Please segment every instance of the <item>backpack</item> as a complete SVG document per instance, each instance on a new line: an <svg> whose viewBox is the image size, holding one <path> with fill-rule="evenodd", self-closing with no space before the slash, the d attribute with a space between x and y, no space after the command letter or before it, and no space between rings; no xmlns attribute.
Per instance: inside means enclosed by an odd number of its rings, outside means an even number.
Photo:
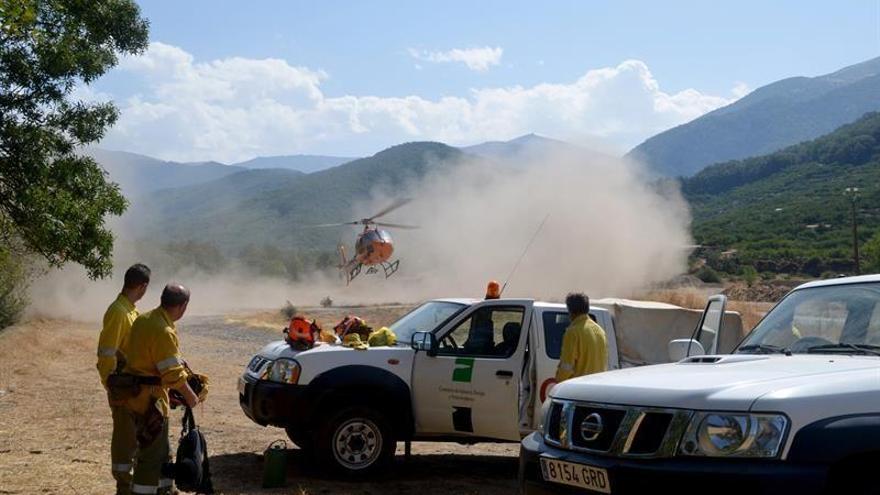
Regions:
<svg viewBox="0 0 880 495"><path fill-rule="evenodd" d="M182 423L182 429L177 450L174 467L174 478L177 488L182 491L203 494L213 494L214 490L212 485L206 441L203 435L195 423L194 416L191 408L186 407Z"/></svg>

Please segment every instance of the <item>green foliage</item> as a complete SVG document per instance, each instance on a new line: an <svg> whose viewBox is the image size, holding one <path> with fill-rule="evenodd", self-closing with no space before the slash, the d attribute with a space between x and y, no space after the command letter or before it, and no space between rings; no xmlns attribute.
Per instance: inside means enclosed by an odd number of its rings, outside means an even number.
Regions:
<svg viewBox="0 0 880 495"><path fill-rule="evenodd" d="M6 246L0 245L0 329L4 328L17 322L25 308L27 304L26 290L28 280L26 262L23 257L15 253Z"/></svg>
<svg viewBox="0 0 880 495"><path fill-rule="evenodd" d="M110 274L113 236L103 223L106 215L119 215L126 209L126 202L115 184L108 182L103 171L93 159L76 155L81 146L98 141L117 118L117 111L111 103L88 103L71 98L71 93L77 86L90 83L116 64L118 54L134 54L142 52L148 44L147 22L141 18L138 6L130 0L0 0L0 218L3 237L19 238L27 247L43 256L54 267L70 261L82 264L93 278Z"/></svg>
<svg viewBox="0 0 880 495"><path fill-rule="evenodd" d="M741 272L743 279L749 287L753 286L758 279L759 275L756 269L752 266L743 266Z"/></svg>
<svg viewBox="0 0 880 495"><path fill-rule="evenodd" d="M816 278L825 272L850 273L854 271L852 255L851 204L843 191L848 187L860 187L857 209L860 226L860 243L867 241L880 227L880 114L872 113L819 139L790 147L773 154L711 167L694 177L683 181L683 190L692 207L694 238L705 249L720 251L735 249L736 255L725 260L707 255L707 264L720 271L736 275L743 266L751 266L759 272L802 274Z"/></svg>
<svg viewBox="0 0 880 495"><path fill-rule="evenodd" d="M695 276L705 283L721 283L721 278L717 271L716 271L708 265L704 265L696 272Z"/></svg>
<svg viewBox="0 0 880 495"><path fill-rule="evenodd" d="M860 255L860 262L865 270L875 273L880 273L880 231L878 231L865 244L861 249Z"/></svg>

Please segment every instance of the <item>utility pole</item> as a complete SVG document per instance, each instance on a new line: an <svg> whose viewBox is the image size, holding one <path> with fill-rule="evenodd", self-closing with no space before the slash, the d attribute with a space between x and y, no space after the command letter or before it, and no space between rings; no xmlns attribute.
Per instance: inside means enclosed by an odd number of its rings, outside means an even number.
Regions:
<svg viewBox="0 0 880 495"><path fill-rule="evenodd" d="M847 187L844 194L849 197L851 204L852 230L853 242L853 254L855 273L856 275L860 274L860 265L858 239L858 227L856 211L856 203L858 196L859 189L854 187Z"/></svg>

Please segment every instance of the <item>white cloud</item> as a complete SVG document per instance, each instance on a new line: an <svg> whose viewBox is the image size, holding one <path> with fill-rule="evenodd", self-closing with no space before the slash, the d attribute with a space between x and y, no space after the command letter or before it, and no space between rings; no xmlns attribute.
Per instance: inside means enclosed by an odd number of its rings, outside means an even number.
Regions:
<svg viewBox="0 0 880 495"><path fill-rule="evenodd" d="M748 94L751 90L747 83L739 81L734 86L731 92L736 99L742 98Z"/></svg>
<svg viewBox="0 0 880 495"><path fill-rule="evenodd" d="M470 70L482 72L486 71L492 66L499 65L503 54L503 49L500 47L493 47L485 46L460 49L458 48L443 52L433 52L422 50L418 50L411 48L407 50L414 59L436 63L444 63L455 62L465 64Z"/></svg>
<svg viewBox="0 0 880 495"><path fill-rule="evenodd" d="M321 85L329 76L324 71L291 65L280 59L249 59L237 57L200 62L178 47L153 42L144 56L123 60L119 70L134 81L131 87L146 89L117 102L122 115L101 146L138 152L167 159L237 161L259 155L306 153L365 155L404 141L435 140L455 144L469 144L485 140L509 139L530 132L571 140L599 138L623 150L658 132L687 121L733 101L730 97L704 94L692 88L673 93L663 91L644 62L632 59L615 66L590 70L574 81L473 89L464 94L432 99L416 96L326 95Z"/></svg>

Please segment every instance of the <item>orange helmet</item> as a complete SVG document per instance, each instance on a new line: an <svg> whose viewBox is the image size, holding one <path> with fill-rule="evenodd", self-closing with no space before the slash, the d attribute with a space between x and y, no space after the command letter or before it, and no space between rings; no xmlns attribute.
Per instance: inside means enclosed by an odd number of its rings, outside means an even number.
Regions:
<svg viewBox="0 0 880 495"><path fill-rule="evenodd" d="M490 280L487 286L485 299L499 299L501 294L500 286L498 282L494 280Z"/></svg>
<svg viewBox="0 0 880 495"><path fill-rule="evenodd" d="M286 339L290 345L299 350L311 348L315 342L316 336L321 330L319 325L314 320L310 322L305 318L301 316L294 316L290 321L287 329L285 329Z"/></svg>

